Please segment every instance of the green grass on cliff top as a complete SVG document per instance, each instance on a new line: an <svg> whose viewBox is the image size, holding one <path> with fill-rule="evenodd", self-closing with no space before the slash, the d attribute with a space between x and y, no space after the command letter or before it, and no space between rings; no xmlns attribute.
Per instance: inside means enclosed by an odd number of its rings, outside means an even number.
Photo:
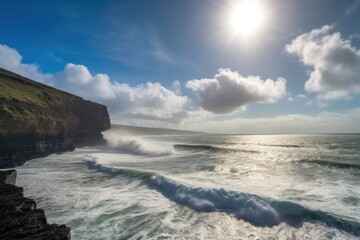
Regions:
<svg viewBox="0 0 360 240"><path fill-rule="evenodd" d="M0 116L6 113L17 119L22 119L28 122L36 122L40 119L44 120L60 120L54 114L54 110L59 109L59 106L64 105L64 102L70 102L79 97L31 80L16 74L0 68Z"/></svg>
<svg viewBox="0 0 360 240"><path fill-rule="evenodd" d="M13 73L0 68L0 101L2 99L6 101L16 101L30 104L45 108L50 107L56 105L63 99L69 97L75 97L75 96L53 88L39 83L25 78Z"/></svg>
<svg viewBox="0 0 360 240"><path fill-rule="evenodd" d="M46 106L46 104L42 98L41 100L41 93L42 92L37 89L30 89L26 86L12 82L7 81L9 80L3 79L0 75L0 98L7 100L17 100L17 101L29 103L37 105L44 107Z"/></svg>

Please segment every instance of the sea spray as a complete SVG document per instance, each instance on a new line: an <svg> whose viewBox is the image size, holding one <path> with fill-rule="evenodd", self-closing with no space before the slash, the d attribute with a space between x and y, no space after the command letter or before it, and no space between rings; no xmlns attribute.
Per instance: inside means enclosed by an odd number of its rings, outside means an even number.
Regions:
<svg viewBox="0 0 360 240"><path fill-rule="evenodd" d="M124 153L131 154L147 156L152 157L157 157L170 155L174 154L174 150L173 146L169 144L159 143L152 141L147 140L138 136L124 135L114 130L109 130L102 133L104 138L107 142L108 146Z"/></svg>
<svg viewBox="0 0 360 240"><path fill-rule="evenodd" d="M266 227L272 227L284 222L293 227L299 227L305 222L311 222L315 221L320 222L328 226L347 232L356 236L360 236L360 223L350 220L346 220L332 214L306 208L296 203L285 201L267 199L257 195L223 189L211 189L199 187L195 187L183 184L154 173L108 166L98 162L95 157L91 160L86 160L89 168L108 173L115 174L119 174L123 176L140 180L151 189L155 190L168 199L179 204L200 212L213 212L215 211L227 213L239 219L245 220L255 226Z"/></svg>

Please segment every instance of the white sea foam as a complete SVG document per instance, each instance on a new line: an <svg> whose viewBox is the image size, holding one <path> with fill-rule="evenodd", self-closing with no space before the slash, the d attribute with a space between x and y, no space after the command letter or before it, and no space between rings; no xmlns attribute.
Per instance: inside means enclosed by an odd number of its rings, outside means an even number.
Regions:
<svg viewBox="0 0 360 240"><path fill-rule="evenodd" d="M88 165L91 169L95 169L102 172L111 173L117 173L143 180L144 184L160 193L167 198L179 204L184 205L195 210L204 212L217 211L226 212L233 215L238 218L246 220L256 225L267 226L272 226L281 222L281 219L276 209L266 200L257 196L244 193L240 193L229 191L222 189L208 189L197 187L193 187L182 184L166 178L163 176L146 172L137 171L130 169L124 169L108 166L99 162L96 158L87 161Z"/></svg>
<svg viewBox="0 0 360 240"><path fill-rule="evenodd" d="M144 138L129 135L125 136L118 132L113 130L109 130L102 133L104 138L107 142L107 145L124 153L130 154L147 156L154 157L165 156L174 154L174 150L172 145L162 143L158 143L153 141L149 141Z"/></svg>
<svg viewBox="0 0 360 240"><path fill-rule="evenodd" d="M226 189L206 189L204 188L187 186L168 179L162 176L152 176L151 180L149 183L149 187L155 189L168 198L178 203L189 207L198 211L210 212L211 211L217 211L226 212L236 217L250 222L256 225L263 226L272 226L280 223L282 220L277 211L269 202L262 198L257 196L244 193L240 193L224 190Z"/></svg>
<svg viewBox="0 0 360 240"><path fill-rule="evenodd" d="M112 173L118 173L128 177L142 180L144 184L160 193L165 197L179 204L183 205L200 212L224 212L257 226L266 226L271 227L284 222L292 226L301 226L304 222L311 221L318 221L330 226L352 233L358 234L360 227L360 223L345 220L324 212L311 210L293 202L270 200L256 195L240 192L231 191L224 189L212 189L190 186L180 183L157 174L129 169L123 169L115 167L107 166L94 159L87 161L89 167L103 172Z"/></svg>
<svg viewBox="0 0 360 240"><path fill-rule="evenodd" d="M339 149L318 149L316 143L340 141L344 144L360 141L359 136L321 136L317 139L313 136L194 136L187 137L167 136L139 137L108 137L110 145L76 149L75 151L33 160L18 168L18 184L24 188L27 196L35 198L41 208L45 209L50 223L66 224L72 228L73 239L158 239L162 237L169 239L319 239L359 239L360 234L359 196L359 169L347 164L358 164L358 149L344 151L344 155L339 154ZM152 157L148 154L141 154L129 150L131 139L144 147L143 152L150 151L159 146L169 150L169 141L174 144L179 153L164 157ZM222 144L229 141L245 143L239 146L240 151L227 151L228 147L236 150L238 146ZM295 147L280 147L276 145L303 145L303 142L312 146L300 150ZM257 142L274 145L267 152ZM212 146L226 148L226 151L219 151ZM300 161L307 158L318 162ZM336 162L329 166L328 161Z"/></svg>

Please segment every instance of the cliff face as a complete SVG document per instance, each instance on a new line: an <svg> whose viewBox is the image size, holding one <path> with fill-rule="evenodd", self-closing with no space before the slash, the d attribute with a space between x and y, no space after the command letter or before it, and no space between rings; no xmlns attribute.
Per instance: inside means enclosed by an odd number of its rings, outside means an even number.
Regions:
<svg viewBox="0 0 360 240"><path fill-rule="evenodd" d="M14 167L23 164L26 160L56 152L70 150L77 146L91 145L103 143L101 132L110 128L110 121L106 106L85 100L79 97L36 82L0 68L0 168Z"/></svg>
<svg viewBox="0 0 360 240"><path fill-rule="evenodd" d="M30 240L47 240L51 239L66 240L71 240L70 232L70 228L63 225L48 224L44 211L36 207L36 202L31 199L25 198L23 192L23 188L15 186L16 177L16 173L15 169L10 171L0 171L0 239L5 240L25 239Z"/></svg>

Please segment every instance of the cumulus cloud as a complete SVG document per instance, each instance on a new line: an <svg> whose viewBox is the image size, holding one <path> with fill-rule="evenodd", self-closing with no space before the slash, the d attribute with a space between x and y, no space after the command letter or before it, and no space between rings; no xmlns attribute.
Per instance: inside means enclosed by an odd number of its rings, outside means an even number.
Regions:
<svg viewBox="0 0 360 240"><path fill-rule="evenodd" d="M305 84L305 90L309 92L315 92L319 93L318 98L321 100L330 100L344 98L349 98L354 94L360 93L360 51L351 45L350 40L342 38L339 32L332 33L333 26L326 25L321 28L312 30L311 32L300 35L289 44L285 48L288 53L297 56L304 65L312 67L312 71L309 78Z"/></svg>
<svg viewBox="0 0 360 240"><path fill-rule="evenodd" d="M51 84L52 75L50 74L46 74L42 73L39 71L39 67L35 64L27 64L22 62L23 58L18 52L16 49L8 47L7 45L0 44L0 67L15 72L28 78L35 79L38 81L43 82L50 84Z"/></svg>
<svg viewBox="0 0 360 240"><path fill-rule="evenodd" d="M87 99L99 102L108 106L110 114L115 122L131 124L135 122L146 125L148 120L159 125L159 123L179 123L194 114L198 110L193 105L191 100L185 96L180 96L158 83L154 83L150 82L134 86L110 80L109 76L105 74L91 74L87 66L68 63L62 71L54 74L45 74L41 73L39 67L34 64L26 64L22 62L22 56L17 50L4 45L0 45L0 67L10 70L34 80L52 84L56 87L83 97ZM175 82L174 86L180 88L180 84Z"/></svg>
<svg viewBox="0 0 360 240"><path fill-rule="evenodd" d="M260 79L260 77L256 76L243 77L238 72L227 69L219 69L217 74L211 79L191 80L186 83L186 87L190 89L197 94L202 108L212 113L221 114L231 113L237 111L242 111L246 109L247 105L257 103L272 103L277 101L281 98L286 95L286 80L283 78L279 78L275 81L270 79L264 80Z"/></svg>
<svg viewBox="0 0 360 240"><path fill-rule="evenodd" d="M122 106L117 108L116 114L139 119L156 120L162 119L161 120L173 123L178 123L187 118L189 113L195 109L190 99L185 96L179 96L172 91L166 88L159 83L148 82L148 83L139 85L132 87L127 84L117 84L113 86L117 101L108 102L108 105L114 108L113 105Z"/></svg>
<svg viewBox="0 0 360 240"><path fill-rule="evenodd" d="M112 116L116 120L122 122L123 118L138 119L174 123L179 123L188 117L190 111L195 109L190 99L185 96L179 96L174 92L166 88L159 83L148 82L145 84L140 84L132 87L128 84L116 82L111 82L109 76L105 74L100 74L92 75L86 66L82 65L77 65L69 63L62 72L55 74L57 86L86 98L94 100L107 105Z"/></svg>
<svg viewBox="0 0 360 240"><path fill-rule="evenodd" d="M113 89L113 85L110 81L109 75L104 74L100 74L92 75L89 71L87 67L83 65L78 65L69 63L65 66L64 70L54 75L55 80L57 86L63 89L68 91L75 92L80 95L86 98L91 99L106 99L115 99L116 95Z"/></svg>

